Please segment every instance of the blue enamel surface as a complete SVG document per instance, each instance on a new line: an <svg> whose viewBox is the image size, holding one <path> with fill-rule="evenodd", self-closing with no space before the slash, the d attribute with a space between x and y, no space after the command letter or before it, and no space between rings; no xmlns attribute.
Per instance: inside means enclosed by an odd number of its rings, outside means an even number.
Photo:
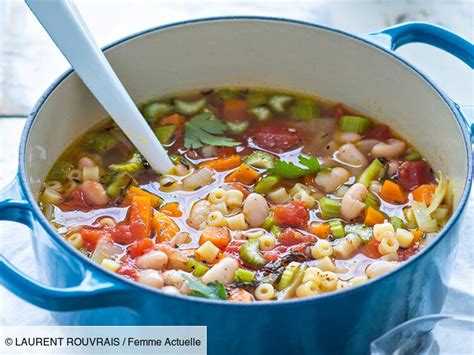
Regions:
<svg viewBox="0 0 474 355"><path fill-rule="evenodd" d="M0 219L18 221L33 228L33 243L41 283L30 280L2 258L0 265L4 284L20 297L38 306L57 311L54 316L60 324L96 325L100 324L121 325L208 325L208 348L210 354L231 353L253 354L282 353L367 353L371 341L407 319L440 311L446 296L449 267L454 261L460 219L465 207L471 183L472 159L470 153L470 137L462 117L453 102L422 73L389 50L351 34L305 22L282 19L253 17L231 17L188 21L155 28L130 36L107 47L107 49L147 33L196 22L248 19L262 21L278 21L317 28L354 39L383 52L409 67L424 79L449 106L464 136L469 176L457 209L443 231L433 243L408 261L405 265L384 276L357 287L311 299L293 300L263 304L248 304L228 303L181 296L169 296L122 278L103 269L81 254L74 251L54 230L43 216L28 186L25 170L25 152L29 133L37 113L49 95L72 71L66 72L48 89L35 106L24 131L20 148L19 183L27 201L7 201L0 204ZM409 23L404 29L399 25L397 30L387 29L399 41L395 48L420 36L419 27ZM460 44L445 45L453 39L445 35L438 46L450 51ZM464 60L466 55L456 50L455 55ZM409 29L418 31L410 38ZM431 32L424 23L424 32Z"/></svg>

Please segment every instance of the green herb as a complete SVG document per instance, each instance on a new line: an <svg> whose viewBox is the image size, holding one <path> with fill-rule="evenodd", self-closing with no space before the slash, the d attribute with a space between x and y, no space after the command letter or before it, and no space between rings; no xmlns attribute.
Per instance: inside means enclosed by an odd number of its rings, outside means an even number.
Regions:
<svg viewBox="0 0 474 355"><path fill-rule="evenodd" d="M209 112L205 112L194 117L185 123L185 140L184 144L185 148L191 149L203 147L204 145L221 146L238 146L240 143L230 138L218 136L228 130L228 125L217 119Z"/></svg>
<svg viewBox="0 0 474 355"><path fill-rule="evenodd" d="M183 278L187 281L186 286L192 291L191 295L198 297L212 299L216 299L227 300L227 295L224 286L219 282L211 282L205 285L200 282L195 280L190 276L184 273L182 273Z"/></svg>
<svg viewBox="0 0 474 355"><path fill-rule="evenodd" d="M280 161L276 161L273 167L267 170L270 174L278 176L285 179L295 179L306 175L319 173L317 172L322 171L327 171L328 168L320 166L318 159L314 157L307 157L300 155L298 157L299 163L303 166L298 166L291 162Z"/></svg>

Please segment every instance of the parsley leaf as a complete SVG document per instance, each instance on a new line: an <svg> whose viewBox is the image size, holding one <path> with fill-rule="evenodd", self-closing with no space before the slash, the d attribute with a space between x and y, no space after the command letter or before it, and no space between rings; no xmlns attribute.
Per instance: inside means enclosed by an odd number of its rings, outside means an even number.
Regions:
<svg viewBox="0 0 474 355"><path fill-rule="evenodd" d="M193 292L191 293L193 296L211 299L218 299L227 300L227 295L225 289L222 283L218 282L211 282L205 285L186 274L182 273L183 278L187 280L187 287Z"/></svg>
<svg viewBox="0 0 474 355"><path fill-rule="evenodd" d="M267 169L270 174L278 176L285 179L295 179L306 175L319 173L317 172L322 171L327 171L330 169L326 167L321 167L319 162L317 158L313 157L306 157L301 155L297 157L301 166L296 165L293 163L279 160L274 163L274 167Z"/></svg>
<svg viewBox="0 0 474 355"><path fill-rule="evenodd" d="M240 143L230 138L219 136L228 130L228 126L223 122L214 117L213 113L205 112L194 117L185 123L185 132L184 147L190 149L199 148L205 145L220 146L238 146Z"/></svg>

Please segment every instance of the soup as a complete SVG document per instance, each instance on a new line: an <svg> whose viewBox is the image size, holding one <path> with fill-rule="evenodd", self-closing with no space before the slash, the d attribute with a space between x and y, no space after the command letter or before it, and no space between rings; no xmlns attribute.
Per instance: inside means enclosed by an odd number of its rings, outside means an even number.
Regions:
<svg viewBox="0 0 474 355"><path fill-rule="evenodd" d="M440 231L452 212L451 181L440 172L434 173L429 164L411 144L400 137L390 127L363 116L344 105L294 93L264 90L232 88L200 91L153 100L139 107L176 166L168 175L157 175L110 119L87 132L69 147L53 166L38 199L43 212L57 230L74 248L105 268L124 277L168 293L241 302L267 301L314 296L358 285L396 268L422 249Z"/></svg>

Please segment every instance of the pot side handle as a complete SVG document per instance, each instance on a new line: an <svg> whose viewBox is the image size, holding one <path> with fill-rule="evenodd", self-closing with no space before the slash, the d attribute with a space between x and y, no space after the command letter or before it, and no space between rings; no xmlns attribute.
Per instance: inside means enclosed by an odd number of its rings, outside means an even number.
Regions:
<svg viewBox="0 0 474 355"><path fill-rule="evenodd" d="M77 286L66 288L51 287L40 283L32 279L20 271L12 264L0 252L0 284L8 289L22 299L39 307L50 310L59 311L71 311L113 306L127 306L127 292L121 287L108 282L99 281L93 278L90 271L86 271L84 280ZM20 223L32 229L34 220L31 207L27 201L7 199L0 202L0 221L10 221Z"/></svg>
<svg viewBox="0 0 474 355"><path fill-rule="evenodd" d="M415 43L422 43L430 45L449 53L458 58L471 68L474 68L474 44L470 42L466 39L442 27L427 23L421 22L410 22L401 24L368 34L368 38L383 46L392 50L395 50L406 44ZM455 105L471 131L471 139L474 139L474 115L471 107L461 107L455 103Z"/></svg>

